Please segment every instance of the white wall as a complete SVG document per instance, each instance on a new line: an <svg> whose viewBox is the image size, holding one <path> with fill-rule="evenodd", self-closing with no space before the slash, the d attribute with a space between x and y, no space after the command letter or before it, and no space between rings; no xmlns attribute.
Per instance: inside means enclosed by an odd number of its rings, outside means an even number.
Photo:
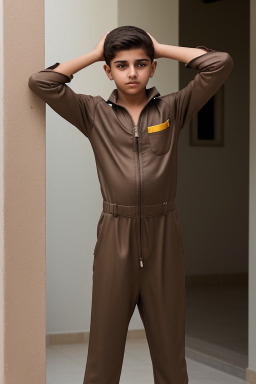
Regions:
<svg viewBox="0 0 256 384"><path fill-rule="evenodd" d="M178 45L179 33L179 0L161 0L157 1L149 0L142 0L138 1L134 0L127 1L123 0L119 0L118 5L118 25L135 25L143 29L154 37L161 43L166 44ZM179 82L179 64L176 60L158 59L157 68L153 78L148 81L148 88L155 85L161 94L166 94L178 90Z"/></svg>
<svg viewBox="0 0 256 384"><path fill-rule="evenodd" d="M87 138L72 125L63 119L47 106L46 134L47 168L46 172L47 206L46 210L47 230L46 240L47 244L46 309L46 334L72 332L89 331L91 302L93 249L96 241L96 226L102 207L102 202L93 151ZM97 42L107 31L117 27L117 0L111 0L104 2L99 0L71 2L67 0L60 1L45 1L46 42L46 67L58 62L63 62L79 56L93 49ZM112 84L107 77L102 67L104 63L100 62L76 73L72 81L68 85L77 92L108 97L112 89Z"/></svg>

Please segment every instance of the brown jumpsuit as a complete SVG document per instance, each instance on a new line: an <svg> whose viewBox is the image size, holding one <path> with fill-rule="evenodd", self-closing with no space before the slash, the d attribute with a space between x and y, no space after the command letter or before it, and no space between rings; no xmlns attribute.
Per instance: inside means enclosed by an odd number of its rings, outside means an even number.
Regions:
<svg viewBox="0 0 256 384"><path fill-rule="evenodd" d="M51 70L57 67L59 63L31 75L28 84L32 91L36 94L60 115L81 131L89 140L93 148L103 200L103 207L97 226L97 240L94 251L91 319L87 361L83 384L119 384L122 367L128 326L136 305L144 325L153 367L154 380L155 384L188 384L188 379L185 352L185 289L184 252L178 216L175 204L177 176L177 153L179 133L185 124L216 92L224 82L232 70L234 63L229 53L214 50L203 46L196 47L206 49L206 53L195 58L184 66L199 71L187 86L180 90L162 97L155 87L147 89L148 101L141 113L137 128L127 110L117 103L117 89L114 90L107 101L101 97L75 93L67 84L73 78Z"/></svg>

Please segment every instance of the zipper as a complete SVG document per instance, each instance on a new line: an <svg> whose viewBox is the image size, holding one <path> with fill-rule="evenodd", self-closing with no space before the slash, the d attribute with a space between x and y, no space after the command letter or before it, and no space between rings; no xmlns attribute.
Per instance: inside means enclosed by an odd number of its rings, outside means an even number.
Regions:
<svg viewBox="0 0 256 384"><path fill-rule="evenodd" d="M139 228L140 226L140 253L139 257L140 263L140 267L143 267L142 248L142 234L141 215L141 179L140 166L139 147L138 138L139 140L139 135L138 128L142 113L144 109L148 106L149 102L154 98L155 100L156 96L151 99L147 101L147 102L141 111L139 117L138 122L138 126L135 126L134 120L133 119L129 112L125 107L115 103L114 104L122 108L126 111L130 118L134 128L135 136L137 147L138 160L139 170L139 204L140 218L139 222L140 222Z"/></svg>
<svg viewBox="0 0 256 384"><path fill-rule="evenodd" d="M139 149L139 145L138 140L139 137L138 126L136 126L134 127L135 137L136 141L138 158L139 172L139 204L140 220L139 218L140 226L139 224L140 230L140 254L139 258L140 262L140 267L143 267L142 249L142 248L141 244L142 240L141 221L141 190L140 173L140 166Z"/></svg>

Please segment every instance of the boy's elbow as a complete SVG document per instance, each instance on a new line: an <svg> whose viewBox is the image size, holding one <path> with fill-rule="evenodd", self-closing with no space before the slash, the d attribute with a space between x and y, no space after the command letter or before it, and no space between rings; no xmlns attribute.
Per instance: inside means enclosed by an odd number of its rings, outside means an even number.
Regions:
<svg viewBox="0 0 256 384"><path fill-rule="evenodd" d="M36 87L36 74L32 74L29 78L28 81L28 85L31 90L34 91Z"/></svg>
<svg viewBox="0 0 256 384"><path fill-rule="evenodd" d="M40 73L36 72L29 77L28 81L28 85L31 90L35 93L38 94L43 88L44 83L42 83L42 80L40 76Z"/></svg>
<svg viewBox="0 0 256 384"><path fill-rule="evenodd" d="M234 66L234 62L232 57L231 56L228 52L221 52L222 58L222 62L225 67L230 73L231 71L232 70Z"/></svg>

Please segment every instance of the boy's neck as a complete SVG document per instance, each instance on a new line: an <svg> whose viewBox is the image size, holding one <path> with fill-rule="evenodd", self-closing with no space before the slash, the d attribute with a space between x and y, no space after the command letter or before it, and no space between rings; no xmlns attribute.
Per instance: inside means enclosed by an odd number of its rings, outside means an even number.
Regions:
<svg viewBox="0 0 256 384"><path fill-rule="evenodd" d="M132 108L134 108L139 107L147 103L148 97L146 91L146 87L141 93L134 95L128 95L123 93L119 90L117 88L117 102L118 104Z"/></svg>

